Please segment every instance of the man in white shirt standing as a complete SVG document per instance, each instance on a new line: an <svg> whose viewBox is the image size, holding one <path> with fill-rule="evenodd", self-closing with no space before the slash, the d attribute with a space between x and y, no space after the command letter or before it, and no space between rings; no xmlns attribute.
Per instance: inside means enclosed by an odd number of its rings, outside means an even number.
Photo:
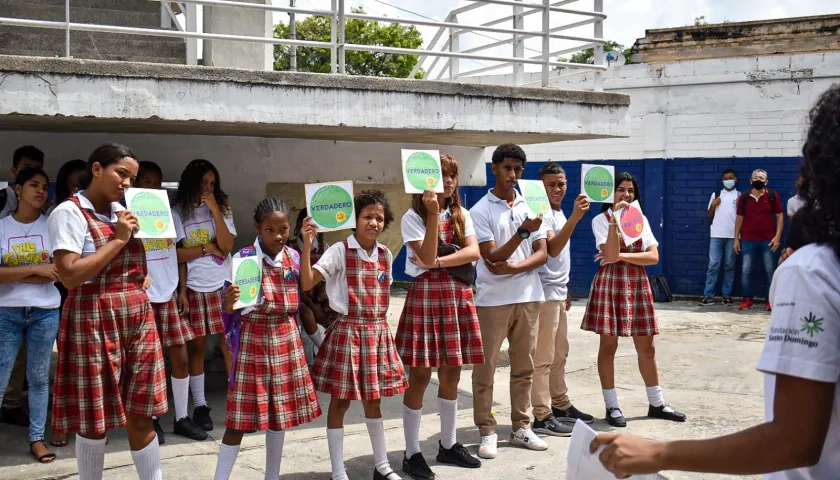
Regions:
<svg viewBox="0 0 840 480"><path fill-rule="evenodd" d="M724 274L722 286L723 305L732 306L732 293L735 276L736 254L733 247L735 230L737 203L740 193L736 190L737 174L733 169L726 169L723 173L722 183L724 188L714 192L707 208L707 215L711 222L710 233L709 262L707 272L703 299L699 305L704 306L715 305L715 294L722 260L724 265Z"/></svg>
<svg viewBox="0 0 840 480"><path fill-rule="evenodd" d="M496 419L492 413L494 378L503 341L507 338L509 343L512 434L509 443L535 450L547 450L548 444L533 432L528 412L531 402L531 391L540 304L545 300L538 270L547 260L546 230L542 225L542 217L534 217L515 187L524 170L526 155L518 145L506 144L498 147L492 155L492 170L495 176L495 186L470 210L478 240L482 259L478 261L476 305L484 347L485 363L474 367L472 379L475 424L479 427L481 438L479 456L488 459L497 457Z"/></svg>

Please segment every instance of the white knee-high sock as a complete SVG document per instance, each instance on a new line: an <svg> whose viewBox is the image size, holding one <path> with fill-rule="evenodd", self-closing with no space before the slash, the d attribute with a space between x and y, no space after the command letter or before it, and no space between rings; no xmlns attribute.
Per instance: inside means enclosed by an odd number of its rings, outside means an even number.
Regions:
<svg viewBox="0 0 840 480"><path fill-rule="evenodd" d="M422 414L422 410L414 410L403 404L403 411L404 433L406 447L405 452L405 456L408 460L415 454L421 452L419 437L419 433Z"/></svg>
<svg viewBox="0 0 840 480"><path fill-rule="evenodd" d="M240 449L240 445L229 445L222 443L220 447L214 479L215 480L227 480L229 479Z"/></svg>
<svg viewBox="0 0 840 480"><path fill-rule="evenodd" d="M349 480L345 469L343 453L344 428L327 429L327 430L329 452L331 462L332 480Z"/></svg>
<svg viewBox="0 0 840 480"><path fill-rule="evenodd" d="M387 451L383 420L380 416L380 418L365 418L366 423L374 455L374 461L376 470L383 475L387 477L394 472L390 466L387 456Z"/></svg>
<svg viewBox="0 0 840 480"><path fill-rule="evenodd" d="M132 450L131 453L140 480L162 480L161 462L158 439L154 438L147 446L140 450L136 451Z"/></svg>
<svg viewBox="0 0 840 480"><path fill-rule="evenodd" d="M450 449L456 444L456 428L457 406L457 400L448 400L439 397L438 399L441 427L441 446L445 449Z"/></svg>
<svg viewBox="0 0 840 480"><path fill-rule="evenodd" d="M265 480L278 480L280 471L285 434L284 430L277 431L268 429L266 432L266 467Z"/></svg>
<svg viewBox="0 0 840 480"><path fill-rule="evenodd" d="M189 379L190 391L191 389L194 405L196 407L205 406L207 405L205 397L205 392L204 383L205 378L203 374L196 376L190 376Z"/></svg>
<svg viewBox="0 0 840 480"><path fill-rule="evenodd" d="M175 420L176 422L188 416L188 405L190 385L190 381L189 377L180 379L173 376L171 379L173 394L175 413Z"/></svg>
<svg viewBox="0 0 840 480"><path fill-rule="evenodd" d="M609 409L618 409L619 407L617 393L615 389L603 389L602 391L606 407ZM612 417L616 418L620 416L621 414L620 410L614 410L611 414Z"/></svg>
<svg viewBox="0 0 840 480"><path fill-rule="evenodd" d="M646 387L646 390L650 405L656 407L660 407L666 405L664 411L668 413L673 413L673 409L665 404L664 396L662 390L660 386L654 386L652 387Z"/></svg>
<svg viewBox="0 0 840 480"><path fill-rule="evenodd" d="M104 469L104 462L106 439L97 440L89 439L82 437L77 434L75 444L75 452L77 460L77 466L80 480L102 480Z"/></svg>

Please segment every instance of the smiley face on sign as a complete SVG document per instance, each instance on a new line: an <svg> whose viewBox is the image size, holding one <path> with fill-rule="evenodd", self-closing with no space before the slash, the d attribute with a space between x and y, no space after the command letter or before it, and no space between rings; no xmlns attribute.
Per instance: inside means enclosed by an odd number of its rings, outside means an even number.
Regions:
<svg viewBox="0 0 840 480"><path fill-rule="evenodd" d="M627 244L633 243L641 237L644 231L644 217L640 208L637 202L634 202L630 205L622 210L619 224L621 232Z"/></svg>

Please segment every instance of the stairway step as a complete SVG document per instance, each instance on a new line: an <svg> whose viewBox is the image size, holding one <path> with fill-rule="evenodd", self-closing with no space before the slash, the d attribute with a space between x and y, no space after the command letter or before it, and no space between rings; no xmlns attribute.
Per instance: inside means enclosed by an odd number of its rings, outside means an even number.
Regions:
<svg viewBox="0 0 840 480"><path fill-rule="evenodd" d="M74 23L84 23L158 29L160 28L160 13L136 12L132 11L79 7L71 7L70 16L70 21ZM65 21L65 7L46 5L11 4L3 6L0 15L15 18L34 20L59 21Z"/></svg>
<svg viewBox="0 0 840 480"><path fill-rule="evenodd" d="M71 8L77 7L82 8L93 8L115 10L129 12L156 13L160 13L160 2L148 0L70 0L70 4ZM0 12L6 12L6 5L26 5L55 6L65 8L65 0L0 0Z"/></svg>
<svg viewBox="0 0 840 480"><path fill-rule="evenodd" d="M71 56L77 58L134 61L143 61L139 58L168 58L179 59L175 63L184 64L186 60L186 45L183 39L148 36L92 32L71 32ZM64 31L39 29L24 27L0 27L0 54L38 56L52 57L65 55Z"/></svg>

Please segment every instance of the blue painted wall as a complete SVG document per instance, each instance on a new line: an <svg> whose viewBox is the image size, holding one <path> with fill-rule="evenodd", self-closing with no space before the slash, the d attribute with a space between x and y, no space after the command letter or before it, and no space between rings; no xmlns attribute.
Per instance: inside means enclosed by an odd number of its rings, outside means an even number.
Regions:
<svg viewBox="0 0 840 480"><path fill-rule="evenodd" d="M669 160L660 159L636 160L584 161L588 164L612 164L617 171L628 171L639 179L643 209L660 244L660 263L648 269L649 274L665 273L674 294L702 296L708 262L709 230L706 209L711 192L721 188L721 171L733 167L739 174L738 191L748 190L750 173L758 167L768 171L770 187L778 192L784 204L794 193L794 186L801 160L797 157L776 158L697 158ZM570 290L575 297L587 297L591 281L598 268L593 260L596 252L591 227L592 217L600 211L597 204L594 209L582 220L572 237L571 259L572 263ZM571 212L576 192L580 192L580 162L562 162L569 183L568 192L561 206L567 215ZM460 192L467 209L475 204L490 187L463 187ZM397 279L408 280L404 274L405 250L403 247L395 260L394 273ZM523 178L536 179L543 162L528 162ZM740 291L740 260L737 266L735 295ZM494 177L488 163L487 168L488 185L493 185ZM759 269L754 280L763 285L763 275Z"/></svg>

